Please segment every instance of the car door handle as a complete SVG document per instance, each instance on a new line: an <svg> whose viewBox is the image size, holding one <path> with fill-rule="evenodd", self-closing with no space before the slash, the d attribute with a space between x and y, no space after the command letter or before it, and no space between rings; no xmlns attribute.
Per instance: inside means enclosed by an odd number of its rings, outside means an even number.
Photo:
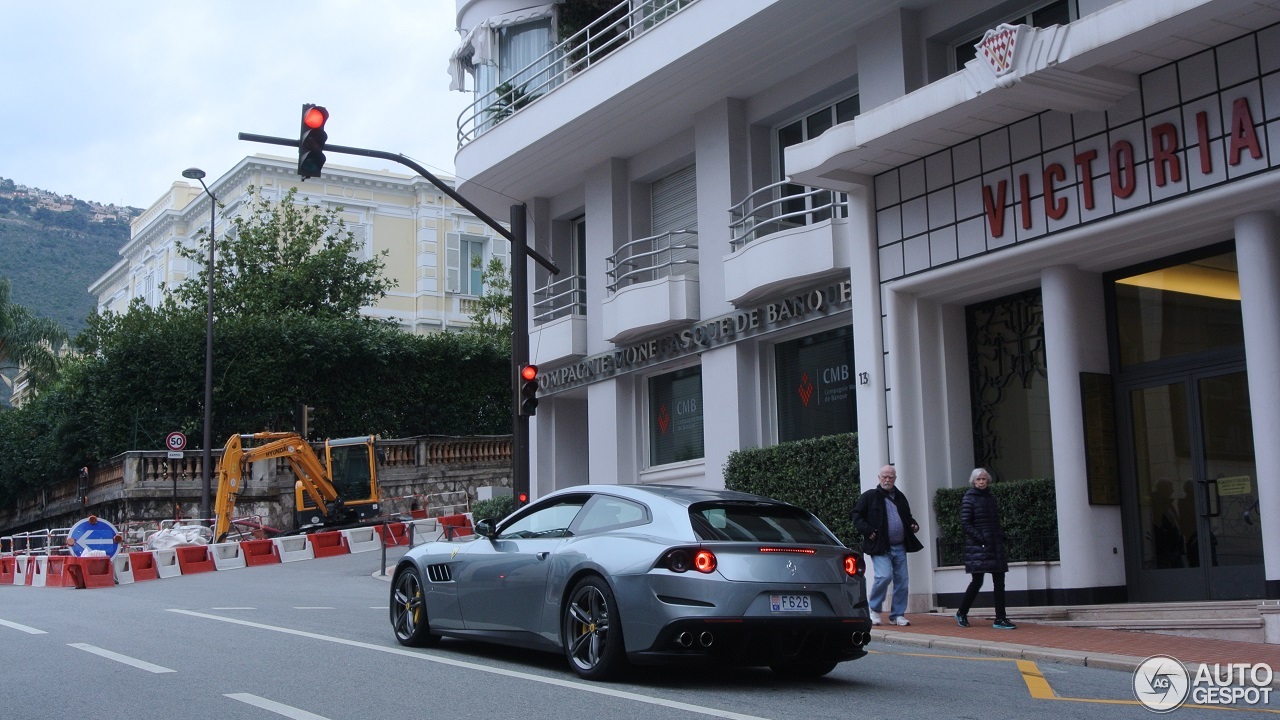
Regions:
<svg viewBox="0 0 1280 720"><path fill-rule="evenodd" d="M549 555L549 551L544 551L536 553L536 558L541 561L546 559Z"/></svg>

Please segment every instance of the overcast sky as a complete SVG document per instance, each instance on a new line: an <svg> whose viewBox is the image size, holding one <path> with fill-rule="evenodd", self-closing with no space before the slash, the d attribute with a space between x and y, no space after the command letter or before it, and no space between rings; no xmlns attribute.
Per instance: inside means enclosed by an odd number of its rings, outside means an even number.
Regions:
<svg viewBox="0 0 1280 720"><path fill-rule="evenodd" d="M237 141L237 132L297 138L301 105L307 101L325 106L331 114L327 127L330 143L401 153L439 174L452 174L457 116L470 101L466 94L448 91L447 60L458 42L453 0L0 0L0 177L82 199L145 208L158 199L187 167L198 166L216 179L245 156L257 153L296 156L294 148ZM411 172L387 161L328 153L328 163Z"/></svg>

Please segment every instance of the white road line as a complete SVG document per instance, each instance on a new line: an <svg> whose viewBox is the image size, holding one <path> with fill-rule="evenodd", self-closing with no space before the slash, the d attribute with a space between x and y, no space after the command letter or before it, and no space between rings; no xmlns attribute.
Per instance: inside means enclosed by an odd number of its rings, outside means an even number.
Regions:
<svg viewBox="0 0 1280 720"><path fill-rule="evenodd" d="M295 720L328 720L327 718L287 705L254 695L246 693L231 693L224 696L277 714Z"/></svg>
<svg viewBox="0 0 1280 720"><path fill-rule="evenodd" d="M441 657L405 648L384 646L232 618L179 609L169 609L170 612L301 637L432 662L479 672L483 672L561 687L704 715L732 720L766 720L760 717L633 693L602 686L538 675Z"/></svg>
<svg viewBox="0 0 1280 720"><path fill-rule="evenodd" d="M70 647L77 648L96 655L157 674L177 672L174 670L140 660L84 643L68 643Z"/></svg>
<svg viewBox="0 0 1280 720"><path fill-rule="evenodd" d="M39 634L47 634L46 631L41 630L17 623L0 619L0 626L4 626L30 634L36 635Z"/></svg>

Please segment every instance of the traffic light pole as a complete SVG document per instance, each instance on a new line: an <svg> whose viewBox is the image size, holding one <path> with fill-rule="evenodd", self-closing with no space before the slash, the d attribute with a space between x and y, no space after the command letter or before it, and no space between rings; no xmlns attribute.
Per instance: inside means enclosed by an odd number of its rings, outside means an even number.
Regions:
<svg viewBox="0 0 1280 720"><path fill-rule="evenodd" d="M512 302L512 363L511 372L513 431L513 492L517 500L523 492L527 498L530 490L530 453L529 418L521 413L520 370L525 363L530 363L528 334L529 320L527 264L528 258L533 259L555 276L560 272L556 265L527 244L526 206L522 204L511 206L510 229L504 227L486 213L416 162L400 154L355 147L326 144L324 150L338 153L378 158L395 162L410 168L506 239L511 242ZM300 147L300 140L260 135L242 132L237 135L239 140L294 147Z"/></svg>

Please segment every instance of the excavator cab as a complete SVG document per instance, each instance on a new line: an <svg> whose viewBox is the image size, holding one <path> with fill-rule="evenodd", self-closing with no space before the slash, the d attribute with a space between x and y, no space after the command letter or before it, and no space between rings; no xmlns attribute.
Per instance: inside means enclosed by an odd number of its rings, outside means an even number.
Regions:
<svg viewBox="0 0 1280 720"><path fill-rule="evenodd" d="M329 471L328 479L336 498L326 502L323 517L318 510L314 499L299 482L296 488L296 527L301 528L318 525L330 525L359 522L378 516L381 512L376 471L376 456L373 436L360 436L351 438L332 439L325 442L325 463Z"/></svg>

